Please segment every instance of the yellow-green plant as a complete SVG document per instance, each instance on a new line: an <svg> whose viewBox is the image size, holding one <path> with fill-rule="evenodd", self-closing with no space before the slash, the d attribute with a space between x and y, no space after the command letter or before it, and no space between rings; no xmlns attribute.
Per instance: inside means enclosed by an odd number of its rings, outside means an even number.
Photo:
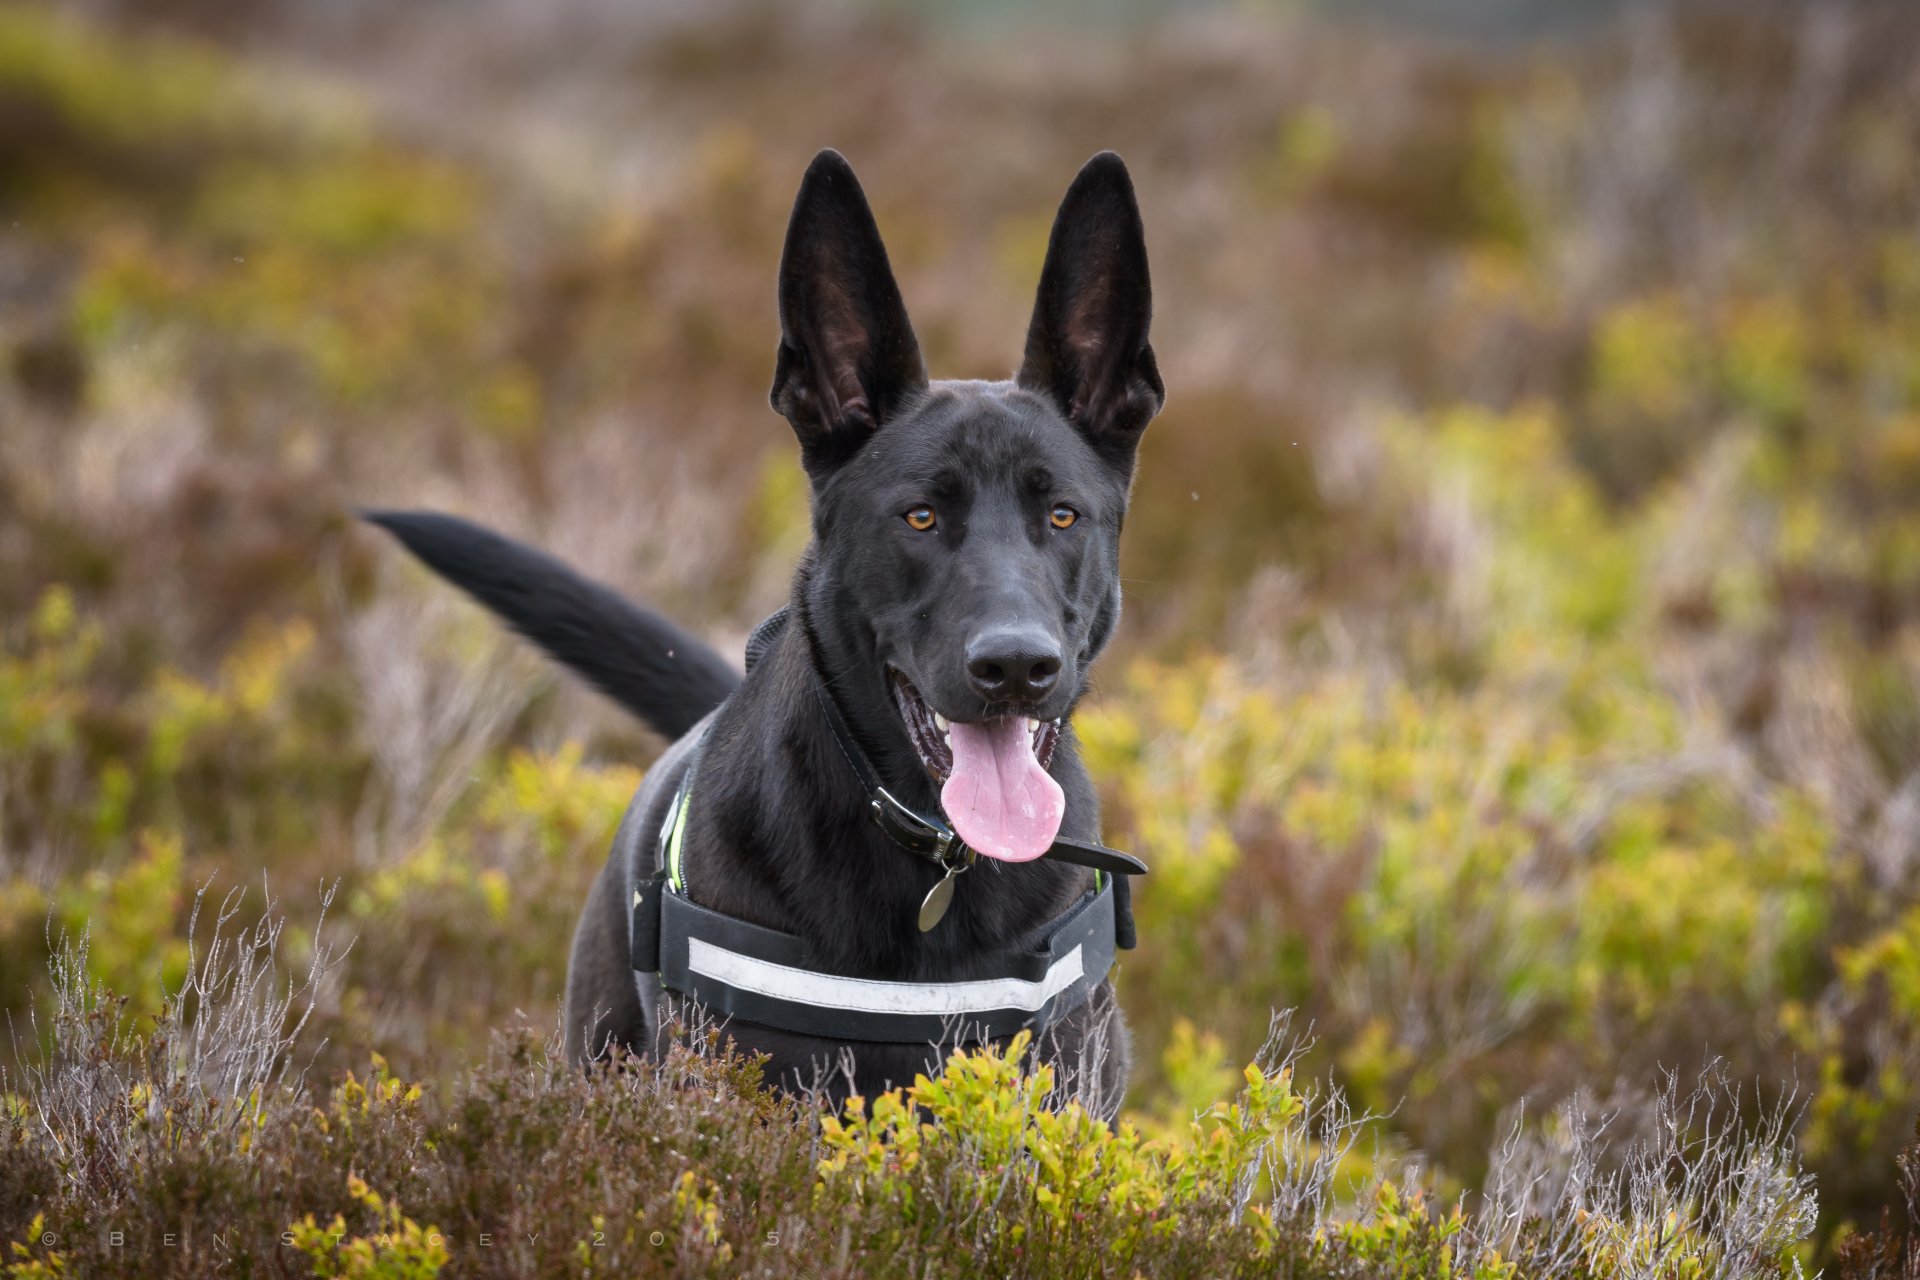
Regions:
<svg viewBox="0 0 1920 1280"><path fill-rule="evenodd" d="M27 1242L12 1241L9 1250L14 1260L7 1263L3 1273L8 1280L48 1280L69 1274L63 1254L40 1243L46 1224L45 1214L36 1214L27 1228Z"/></svg>
<svg viewBox="0 0 1920 1280"><path fill-rule="evenodd" d="M329 1105L324 1111L316 1111L316 1121L324 1132L339 1131L350 1136L357 1128L379 1123L396 1111L402 1111L418 1103L423 1095L421 1086L398 1078L382 1055L371 1054L371 1075L364 1083L350 1070L332 1090Z"/></svg>
<svg viewBox="0 0 1920 1280"><path fill-rule="evenodd" d="M1464 1209L1456 1203L1444 1218L1435 1219L1422 1191L1403 1191L1391 1181L1382 1181L1377 1187L1370 1214L1364 1219L1340 1222L1327 1229L1324 1237L1338 1241L1349 1255L1375 1269L1374 1273L1395 1280L1515 1280L1518 1268L1492 1251L1473 1257L1462 1266L1456 1259L1456 1247L1468 1225Z"/></svg>
<svg viewBox="0 0 1920 1280"><path fill-rule="evenodd" d="M310 1259L315 1276L328 1280L432 1280L450 1259L441 1234L432 1226L423 1227L404 1215L397 1200L384 1199L357 1175L348 1175L348 1194L374 1216L377 1232L368 1236L348 1236L344 1215L336 1214L329 1226L319 1226L311 1213L288 1228L291 1245Z"/></svg>
<svg viewBox="0 0 1920 1280"><path fill-rule="evenodd" d="M1178 1214L1209 1202L1239 1219L1274 1145L1308 1140L1299 1127L1304 1108L1286 1071L1270 1076L1250 1065L1239 1100L1216 1103L1190 1122L1181 1141L1147 1141L1128 1120L1110 1127L1075 1100L1050 1106L1055 1077L1050 1065L1022 1066L1031 1036L1023 1032L1006 1045L950 1054L940 1075L868 1100L849 1098L843 1116L822 1119L821 1187L844 1187L860 1198L898 1203L904 1227L921 1211L915 1191L939 1179L928 1168L957 1172L969 1189L963 1208L1002 1219L1009 1240L1056 1248L1068 1239L1094 1239L1115 1258L1130 1258L1148 1235L1171 1232ZM1263 1241L1273 1233L1272 1217L1259 1212L1243 1220L1241 1228Z"/></svg>
<svg viewBox="0 0 1920 1280"><path fill-rule="evenodd" d="M166 992L179 990L188 962L188 945L180 933L180 912L188 896L181 840L175 835L147 831L139 841L138 852L121 867L90 870L56 893L61 926L74 938L89 932L88 965L96 980L129 999L128 1013L136 1015L157 1013Z"/></svg>
<svg viewBox="0 0 1920 1280"><path fill-rule="evenodd" d="M517 749L509 754L502 773L480 802L480 816L514 840L532 839L546 859L554 862L585 857L588 851L601 849L609 841L643 777L638 770L620 766L585 766L581 744L569 743L556 753L544 756Z"/></svg>

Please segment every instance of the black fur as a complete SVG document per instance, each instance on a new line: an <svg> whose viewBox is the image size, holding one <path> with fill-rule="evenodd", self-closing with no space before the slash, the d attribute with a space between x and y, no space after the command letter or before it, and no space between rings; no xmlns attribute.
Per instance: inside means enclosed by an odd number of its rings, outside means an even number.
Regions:
<svg viewBox="0 0 1920 1280"><path fill-rule="evenodd" d="M1119 615L1118 542L1140 433L1164 396L1147 335L1151 303L1140 217L1124 165L1108 152L1092 159L1072 184L1055 224L1019 377L1010 382L930 382L868 205L846 160L828 150L810 166L796 202L780 270L781 335L771 402L793 425L813 487L813 538L795 576L790 624L769 637L737 689L720 659L663 621L524 548L445 517L374 515L433 566L664 733L686 732L708 709L685 840L689 895L705 906L803 937L824 970L879 979L958 980L975 977L983 953L1040 930L1091 885L1091 871L1047 860L1014 865L985 859L958 881L950 914L930 934L917 931L915 910L938 874L896 847L868 820L865 797L814 700L812 681L824 680L888 788L912 806L937 811L940 796L895 706L891 672L911 682L929 706L959 723L1014 713L1042 720L1069 717ZM615 1043L652 1051L676 1003L652 985L638 991L625 946L628 876L651 867L652 839L689 760L690 732L651 771L582 916L569 969L566 1023L570 1050L584 1061ZM1128 1045L1107 985L1089 1003L1049 1029L1038 1053L1074 1073L1110 1115L1124 1091ZM842 1044L736 1023L729 1031L744 1049L767 1052L771 1077L790 1086L811 1084L842 1061ZM905 1083L938 1061L936 1046L856 1044L851 1068L824 1082L836 1097ZM1098 805L1067 725L1048 766L1067 798L1062 836L1098 840ZM1011 661L1033 679L1011 686L990 675ZM923 509L935 518L925 529L904 518Z"/></svg>
<svg viewBox="0 0 1920 1280"><path fill-rule="evenodd" d="M423 562L506 621L511 628L640 717L652 729L671 740L685 734L738 686L740 674L711 648L665 618L580 575L551 556L456 517L426 512L365 510L361 517L389 531Z"/></svg>

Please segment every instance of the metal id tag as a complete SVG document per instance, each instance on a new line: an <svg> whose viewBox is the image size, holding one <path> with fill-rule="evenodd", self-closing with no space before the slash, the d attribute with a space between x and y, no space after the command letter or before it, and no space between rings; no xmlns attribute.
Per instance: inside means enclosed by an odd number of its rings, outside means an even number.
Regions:
<svg viewBox="0 0 1920 1280"><path fill-rule="evenodd" d="M930 931L943 919L949 908L954 894L954 881L959 868L951 868L928 892L918 912L918 927L922 933Z"/></svg>

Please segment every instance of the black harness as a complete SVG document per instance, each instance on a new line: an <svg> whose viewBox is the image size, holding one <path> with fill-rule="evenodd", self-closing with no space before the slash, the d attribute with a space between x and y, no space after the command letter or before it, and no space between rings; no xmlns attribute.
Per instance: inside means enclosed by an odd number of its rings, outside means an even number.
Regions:
<svg viewBox="0 0 1920 1280"><path fill-rule="evenodd" d="M687 897L682 845L699 753L697 744L657 836L652 877L638 878L631 891L631 962L636 973L657 974L666 989L691 997L719 1014L783 1031L835 1039L907 1043L1008 1036L1024 1028L1036 1032L1084 1002L1110 972L1116 948L1131 949L1135 942L1127 877L1148 870L1137 858L1098 844L1061 839L1042 856L1095 869L1095 887L1030 938L981 958L973 979L949 982L903 982L856 978L822 971L802 939L703 908ZM921 909L921 929L936 927L951 897L954 878L972 866L977 856L943 820L916 812L886 791L826 688L815 678L815 690L837 743L868 795L873 820L900 849L945 871ZM749 671L787 621L784 608L757 628L746 649Z"/></svg>

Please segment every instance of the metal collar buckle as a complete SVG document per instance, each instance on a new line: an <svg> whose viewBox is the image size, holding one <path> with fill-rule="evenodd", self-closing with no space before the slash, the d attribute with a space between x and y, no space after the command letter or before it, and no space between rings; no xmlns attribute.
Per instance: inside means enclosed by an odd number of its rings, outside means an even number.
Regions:
<svg viewBox="0 0 1920 1280"><path fill-rule="evenodd" d="M948 911L953 897L955 877L973 866L978 856L951 828L928 820L900 802L882 787L875 787L871 799L871 814L878 825L899 843L938 865L945 872L924 898L917 916L919 930L926 933L936 926Z"/></svg>
<svg viewBox="0 0 1920 1280"><path fill-rule="evenodd" d="M901 802L883 787L876 786L870 796L870 812L876 824L893 839L911 852L945 866L950 858L950 850L966 847L952 830L943 824L932 821Z"/></svg>
<svg viewBox="0 0 1920 1280"><path fill-rule="evenodd" d="M943 831L938 836L935 855L942 867L951 875L970 868L977 859L977 852L961 840L957 834L951 831Z"/></svg>

